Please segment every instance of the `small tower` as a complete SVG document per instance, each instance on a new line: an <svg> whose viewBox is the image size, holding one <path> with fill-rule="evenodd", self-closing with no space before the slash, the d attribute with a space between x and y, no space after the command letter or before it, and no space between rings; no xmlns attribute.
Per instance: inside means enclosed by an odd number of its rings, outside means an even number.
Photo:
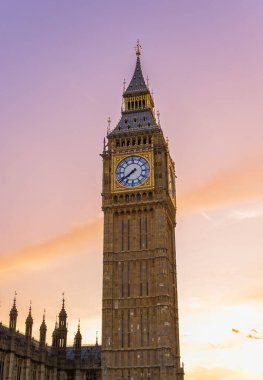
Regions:
<svg viewBox="0 0 263 380"><path fill-rule="evenodd" d="M67 314L65 310L65 302L64 295L63 293L62 305L61 312L60 310L59 317L59 321L57 330L58 348L62 350L63 353L66 348L67 340Z"/></svg>
<svg viewBox="0 0 263 380"><path fill-rule="evenodd" d="M32 312L31 306L31 302L30 304L29 313L26 319L25 326L26 324L25 333L26 337L29 341L32 337L32 334L33 320L31 312Z"/></svg>
<svg viewBox="0 0 263 380"><path fill-rule="evenodd" d="M44 310L42 325L41 323L40 330L40 347L43 348L45 347L46 343L46 337L47 327L45 321L45 312Z"/></svg>
<svg viewBox="0 0 263 380"><path fill-rule="evenodd" d="M9 317L10 315L9 323L9 327L10 331L16 332L16 328L17 318L18 314L16 306L16 297L17 293L15 291L15 295L13 305L10 311Z"/></svg>
<svg viewBox="0 0 263 380"><path fill-rule="evenodd" d="M56 318L55 327L53 332L52 335L52 346L53 348L57 348L58 346L58 338L57 340L58 333L58 329L57 316Z"/></svg>
<svg viewBox="0 0 263 380"><path fill-rule="evenodd" d="M74 347L75 357L80 357L81 352L81 348L82 336L80 332L80 320L78 324L78 328L77 332L75 336Z"/></svg>

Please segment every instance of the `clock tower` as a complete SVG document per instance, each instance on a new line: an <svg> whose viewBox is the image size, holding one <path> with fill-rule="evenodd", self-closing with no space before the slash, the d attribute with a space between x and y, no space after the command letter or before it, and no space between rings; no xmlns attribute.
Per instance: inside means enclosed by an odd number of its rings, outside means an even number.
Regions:
<svg viewBox="0 0 263 380"><path fill-rule="evenodd" d="M180 361L177 289L175 241L176 209L175 174L174 163L169 152L168 144L164 137L159 121L155 116L153 99L142 73L140 58L140 46L138 42L136 51L137 59L134 73L128 88L124 89L122 114L119 122L113 130L108 132L103 154L103 177L102 206L104 214L103 283L102 328L102 380L108 380L183 380L184 374Z"/></svg>

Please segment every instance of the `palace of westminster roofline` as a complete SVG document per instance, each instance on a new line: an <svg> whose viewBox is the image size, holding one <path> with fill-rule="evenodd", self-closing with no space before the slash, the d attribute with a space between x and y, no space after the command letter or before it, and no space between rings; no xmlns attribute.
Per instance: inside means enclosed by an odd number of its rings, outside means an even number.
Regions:
<svg viewBox="0 0 263 380"><path fill-rule="evenodd" d="M16 294L9 315L9 327L0 322L0 379L2 379L1 375L1 371L4 361L7 362L4 353L15 352L16 356L19 360L15 366L23 367L23 361L29 358L37 363L42 362L45 367L45 374L50 368L50 379L52 379L52 372L56 366L58 371L62 367L68 374L68 370L72 370L79 365L81 370L85 370L91 373L90 378L99 377L95 374L96 370L100 371L101 363L101 347L98 343L97 336L95 345L82 345L82 336L80 330L80 322L76 333L73 346L67 346L67 335L68 331L67 318L67 313L65 309L65 300L63 296L61 309L58 316L52 336L52 344L48 345L46 341L47 328L45 320L45 312L39 331L39 340L32 338L33 320L31 306L30 306L28 315L25 322L25 334L16 329L17 325L18 312L16 304ZM15 376L18 380L20 377Z"/></svg>

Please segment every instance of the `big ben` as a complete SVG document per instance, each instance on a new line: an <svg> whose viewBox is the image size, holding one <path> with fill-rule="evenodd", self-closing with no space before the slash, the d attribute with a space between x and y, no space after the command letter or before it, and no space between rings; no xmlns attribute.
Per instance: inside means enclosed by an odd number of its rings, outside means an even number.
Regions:
<svg viewBox="0 0 263 380"><path fill-rule="evenodd" d="M175 172L174 162L170 155L168 144L164 137L159 121L155 116L153 98L143 77L140 58L141 50L138 42L136 49L136 60L135 71L129 84L123 93L123 106L120 120L116 127L108 133L103 153L103 175L102 206L104 214L103 281L102 330L102 380L126 379L133 380L183 380L184 374L180 359L177 288L175 241L176 209Z"/></svg>

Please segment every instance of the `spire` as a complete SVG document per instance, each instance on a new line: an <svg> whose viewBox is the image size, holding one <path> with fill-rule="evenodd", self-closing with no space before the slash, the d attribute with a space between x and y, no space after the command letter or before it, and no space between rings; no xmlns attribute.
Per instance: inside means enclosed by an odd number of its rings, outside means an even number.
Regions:
<svg viewBox="0 0 263 380"><path fill-rule="evenodd" d="M12 308L11 308L9 316L10 316L9 323L9 329L13 331L17 330L16 329L17 318L18 314L16 306L16 299L17 293L15 290L15 294Z"/></svg>
<svg viewBox="0 0 263 380"><path fill-rule="evenodd" d="M77 334L76 332L75 339L75 343L79 342L81 346L81 344L82 336L80 330L80 321L79 319ZM77 344L76 345L77 347Z"/></svg>
<svg viewBox="0 0 263 380"><path fill-rule="evenodd" d="M44 331L45 330L46 332L47 328L45 320L45 310L44 308L43 318L40 328L40 330Z"/></svg>
<svg viewBox="0 0 263 380"><path fill-rule="evenodd" d="M45 310L44 308L43 318L40 328L40 345L42 348L45 347L46 341L46 337L47 327L45 321Z"/></svg>
<svg viewBox="0 0 263 380"><path fill-rule="evenodd" d="M80 358L81 354L81 348L82 336L80 332L80 320L79 320L77 333L76 333L74 342L74 346L75 356L76 358Z"/></svg>
<svg viewBox="0 0 263 380"><path fill-rule="evenodd" d="M67 316L67 314L65 310L65 302L64 293L62 293L63 298L62 299L62 306L61 310L59 314L59 325L60 325L61 320L64 319L66 320Z"/></svg>
<svg viewBox="0 0 263 380"><path fill-rule="evenodd" d="M127 88L124 92L124 97L127 96L135 94L149 93L149 91L144 79L142 71L140 59L141 51L141 46L139 40L137 40L137 43L135 48L136 50L136 55L137 57L136 64L133 76L128 87Z"/></svg>
<svg viewBox="0 0 263 380"><path fill-rule="evenodd" d="M32 336L32 332L33 320L32 315L31 300L30 303L29 311L28 315L26 319L26 327L25 334L27 338L31 338Z"/></svg>
<svg viewBox="0 0 263 380"><path fill-rule="evenodd" d="M58 343L57 334L58 336L58 328L57 317L56 315L55 327L52 334L52 346L53 348L57 347Z"/></svg>

